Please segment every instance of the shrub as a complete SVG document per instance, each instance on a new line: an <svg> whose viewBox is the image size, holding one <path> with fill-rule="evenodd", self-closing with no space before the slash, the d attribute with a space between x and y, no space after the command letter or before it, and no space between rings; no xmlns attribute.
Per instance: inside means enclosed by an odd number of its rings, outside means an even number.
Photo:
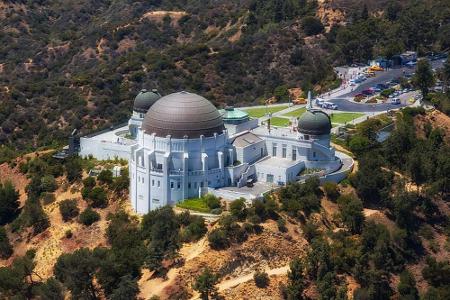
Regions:
<svg viewBox="0 0 450 300"><path fill-rule="evenodd" d="M66 162L65 166L67 174L67 178L69 182L73 182L76 180L81 179L82 175L82 167L81 162L79 157L72 157L71 159Z"/></svg>
<svg viewBox="0 0 450 300"><path fill-rule="evenodd" d="M50 193L46 192L42 194L42 200L44 205L47 205L53 203L56 199L55 195L53 194L55 193Z"/></svg>
<svg viewBox="0 0 450 300"><path fill-rule="evenodd" d="M351 195L342 195L337 200L340 211L340 217L345 226L353 233L360 233L364 224L364 220L363 207L361 200Z"/></svg>
<svg viewBox="0 0 450 300"><path fill-rule="evenodd" d="M308 17L303 18L301 25L301 26L303 30L307 36L315 35L323 32L324 28L323 24L321 22L318 18L310 16L306 16Z"/></svg>
<svg viewBox="0 0 450 300"><path fill-rule="evenodd" d="M100 215L90 207L88 207L81 213L79 217L79 221L83 224L87 226L89 226L96 222L100 220Z"/></svg>
<svg viewBox="0 0 450 300"><path fill-rule="evenodd" d="M216 209L221 207L220 200L215 196L211 194L208 194L204 196L204 198L208 207L211 209Z"/></svg>
<svg viewBox="0 0 450 300"><path fill-rule="evenodd" d="M96 183L96 182L95 178L91 177L88 177L84 179L83 182L84 187L90 190L94 187L95 187Z"/></svg>
<svg viewBox="0 0 450 300"><path fill-rule="evenodd" d="M182 234L183 240L187 242L190 242L195 241L201 238L207 232L207 228L205 224L205 220L201 217L197 216L191 216L190 219L190 223L184 230Z"/></svg>
<svg viewBox="0 0 450 300"><path fill-rule="evenodd" d="M95 187L89 192L88 197L92 202L92 206L96 208L102 208L106 207L108 202L106 192L102 187Z"/></svg>
<svg viewBox="0 0 450 300"><path fill-rule="evenodd" d="M53 192L57 189L57 185L55 179L52 175L45 175L45 176L41 178L41 191L46 192Z"/></svg>
<svg viewBox="0 0 450 300"><path fill-rule="evenodd" d="M284 219L280 218L277 221L278 230L281 232L286 232L287 230L286 225L286 221Z"/></svg>
<svg viewBox="0 0 450 300"><path fill-rule="evenodd" d="M72 238L73 234L71 230L69 229L70 230L66 230L65 233L65 237L68 239Z"/></svg>
<svg viewBox="0 0 450 300"><path fill-rule="evenodd" d="M257 270L254 274L254 278L255 284L258 288L264 288L268 286L270 280L268 274L264 272L258 271Z"/></svg>
<svg viewBox="0 0 450 300"><path fill-rule="evenodd" d="M4 226L0 227L0 258L5 259L9 257L10 257L13 252L13 250L8 238L5 228L3 227Z"/></svg>
<svg viewBox="0 0 450 300"><path fill-rule="evenodd" d="M111 184L113 181L113 175L111 170L108 170L106 169L101 171L97 178L101 183L107 184Z"/></svg>
<svg viewBox="0 0 450 300"><path fill-rule="evenodd" d="M229 242L227 238L226 231L220 228L219 229L215 229L210 232L208 236L208 240L210 244L211 248L218 250L227 248L229 246Z"/></svg>
<svg viewBox="0 0 450 300"><path fill-rule="evenodd" d="M240 220L244 220L245 219L247 214L245 206L245 199L241 198L238 199L233 201L230 205L230 211L231 215L235 217Z"/></svg>
<svg viewBox="0 0 450 300"><path fill-rule="evenodd" d="M210 212L211 214L215 214L218 215L222 213L222 209L220 208L214 208L216 209L212 209Z"/></svg>
<svg viewBox="0 0 450 300"><path fill-rule="evenodd" d="M323 188L326 195L330 200L335 201L339 196L339 192L337 184L333 182L326 182L323 184Z"/></svg>
<svg viewBox="0 0 450 300"><path fill-rule="evenodd" d="M63 200L59 205L60 212L62 216L63 221L66 222L79 215L79 209L77 206L77 201L74 199L71 200L67 199L68 200Z"/></svg>
<svg viewBox="0 0 450 300"><path fill-rule="evenodd" d="M7 181L5 184L0 183L0 225L2 225L12 221L17 215L20 203L19 202L19 195L18 191L16 191L14 186L11 182Z"/></svg>

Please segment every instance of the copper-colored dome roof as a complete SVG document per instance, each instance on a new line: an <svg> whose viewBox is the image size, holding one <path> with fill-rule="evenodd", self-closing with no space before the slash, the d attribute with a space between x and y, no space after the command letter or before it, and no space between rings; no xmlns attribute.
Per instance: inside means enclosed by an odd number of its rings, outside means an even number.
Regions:
<svg viewBox="0 0 450 300"><path fill-rule="evenodd" d="M165 137L169 135L173 138L199 138L201 134L206 137L213 136L214 133L221 134L225 128L221 114L219 112L212 103L203 97L195 94L182 91L177 93L170 94L161 98L150 108L145 117L142 124L142 128L146 134L155 134L160 137Z"/></svg>

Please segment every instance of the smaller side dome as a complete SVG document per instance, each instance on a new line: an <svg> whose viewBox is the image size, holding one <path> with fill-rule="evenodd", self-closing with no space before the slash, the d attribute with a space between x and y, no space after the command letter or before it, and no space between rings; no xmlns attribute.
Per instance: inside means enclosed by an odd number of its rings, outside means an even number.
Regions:
<svg viewBox="0 0 450 300"><path fill-rule="evenodd" d="M329 117L325 112L318 110L308 110L301 115L298 121L298 130L300 133L314 135L321 135L330 134L332 128L331 121Z"/></svg>
<svg viewBox="0 0 450 300"><path fill-rule="evenodd" d="M142 89L136 97L134 101L133 110L134 111L140 113L147 113L147 112L152 105L161 98L161 96L156 89L152 89L152 91L147 91L146 89Z"/></svg>
<svg viewBox="0 0 450 300"><path fill-rule="evenodd" d="M237 109L232 106L229 106L219 111L222 116L224 123L229 124L236 124L248 121L249 120L249 116L247 112Z"/></svg>

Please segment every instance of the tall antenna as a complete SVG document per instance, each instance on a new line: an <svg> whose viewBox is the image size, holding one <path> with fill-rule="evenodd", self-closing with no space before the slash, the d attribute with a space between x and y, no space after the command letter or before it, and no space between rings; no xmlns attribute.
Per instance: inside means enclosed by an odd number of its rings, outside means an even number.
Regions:
<svg viewBox="0 0 450 300"><path fill-rule="evenodd" d="M307 106L307 110L311 110L312 108L312 97L310 89L308 92Z"/></svg>

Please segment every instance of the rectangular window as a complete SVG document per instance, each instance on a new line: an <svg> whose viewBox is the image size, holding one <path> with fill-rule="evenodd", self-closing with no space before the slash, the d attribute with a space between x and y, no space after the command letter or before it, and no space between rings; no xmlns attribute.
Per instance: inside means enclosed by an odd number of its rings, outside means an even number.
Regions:
<svg viewBox="0 0 450 300"><path fill-rule="evenodd" d="M313 152L313 156L315 159L316 156L316 152Z"/></svg>
<svg viewBox="0 0 450 300"><path fill-rule="evenodd" d="M179 182L177 182L177 189L180 189L181 185L181 183Z"/></svg>
<svg viewBox="0 0 450 300"><path fill-rule="evenodd" d="M197 189L197 182L194 183L194 188Z"/></svg>
<svg viewBox="0 0 450 300"><path fill-rule="evenodd" d="M304 140L309 140L309 135L304 135Z"/></svg>
<svg viewBox="0 0 450 300"><path fill-rule="evenodd" d="M295 161L297 157L295 156L297 156L297 152L296 149L292 149L292 160Z"/></svg>
<svg viewBox="0 0 450 300"><path fill-rule="evenodd" d="M189 182L188 185L188 189L191 189L191 182Z"/></svg>
<svg viewBox="0 0 450 300"><path fill-rule="evenodd" d="M203 180L200 184L200 185L203 189L204 186L204 184Z"/></svg>
<svg viewBox="0 0 450 300"><path fill-rule="evenodd" d="M175 188L174 187L174 182L171 181L170 186L171 189Z"/></svg>
<svg viewBox="0 0 450 300"><path fill-rule="evenodd" d="M272 154L272 156L276 157L277 153L277 144L275 143L273 143Z"/></svg>
<svg viewBox="0 0 450 300"><path fill-rule="evenodd" d="M152 186L156 185L155 184L155 182L152 178Z"/></svg>
<svg viewBox="0 0 450 300"><path fill-rule="evenodd" d="M284 145L282 147L282 157L285 158L286 158L287 154L287 147L288 146Z"/></svg>
<svg viewBox="0 0 450 300"><path fill-rule="evenodd" d="M160 181L158 179L157 186L160 187Z"/></svg>

